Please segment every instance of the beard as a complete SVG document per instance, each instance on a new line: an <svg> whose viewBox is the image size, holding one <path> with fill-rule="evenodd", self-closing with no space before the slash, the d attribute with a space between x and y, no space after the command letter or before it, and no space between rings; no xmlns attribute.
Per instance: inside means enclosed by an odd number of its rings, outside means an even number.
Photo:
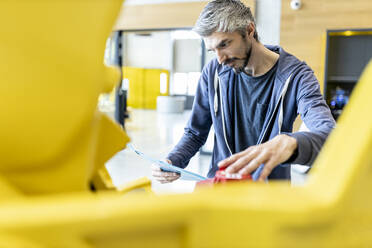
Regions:
<svg viewBox="0 0 372 248"><path fill-rule="evenodd" d="M235 74L240 74L238 73L244 72L248 74L248 75L252 74L250 72L246 70L246 68L250 59L251 54L252 50L252 46L248 48L247 48L245 53L245 57L241 58L233 58L226 61L225 64L229 64L236 61L243 61L243 64L240 66L235 66L237 67L232 66L232 68Z"/></svg>

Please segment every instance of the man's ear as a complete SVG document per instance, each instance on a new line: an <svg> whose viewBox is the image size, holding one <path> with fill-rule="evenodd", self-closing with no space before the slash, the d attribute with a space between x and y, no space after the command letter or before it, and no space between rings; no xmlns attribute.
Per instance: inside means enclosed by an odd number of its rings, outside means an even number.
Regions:
<svg viewBox="0 0 372 248"><path fill-rule="evenodd" d="M251 24L247 25L246 30L247 35L253 37L254 37L255 30L255 26L254 23L249 23Z"/></svg>

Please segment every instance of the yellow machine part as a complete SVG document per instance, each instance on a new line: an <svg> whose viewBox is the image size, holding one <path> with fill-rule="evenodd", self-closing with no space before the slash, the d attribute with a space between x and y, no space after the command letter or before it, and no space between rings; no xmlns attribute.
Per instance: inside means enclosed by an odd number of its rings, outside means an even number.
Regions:
<svg viewBox="0 0 372 248"><path fill-rule="evenodd" d="M129 86L127 103L129 107L145 109L156 109L156 104L157 96L169 95L169 71L161 69L149 69L133 67L123 67L123 78L129 81ZM161 93L161 74L166 75L165 87L165 91Z"/></svg>
<svg viewBox="0 0 372 248"><path fill-rule="evenodd" d="M144 92L145 88L144 77L144 68L124 67L123 68L123 76L124 80L128 80L129 85L128 89L128 93L127 102L128 107L139 108L143 108L144 106Z"/></svg>
<svg viewBox="0 0 372 248"><path fill-rule="evenodd" d="M88 190L92 178L96 176L98 170L105 170L104 163L117 152L124 148L129 139L123 130L105 115L97 111L97 101L99 94L111 91L120 74L117 68L105 68L103 62L105 43L122 4L121 0L98 1L66 1L62 0L48 1L21 1L0 1L0 76L0 111L3 115L0 125L0 173L2 182L22 195L34 195ZM0 201L8 194L0 190ZM98 178L102 182L108 179Z"/></svg>
<svg viewBox="0 0 372 248"><path fill-rule="evenodd" d="M115 195L106 194L97 196L81 195L67 195L36 198L2 204L0 208L0 230L12 237L16 236L47 247L211 247L350 247L368 247L372 245L372 200L370 196L372 189L371 175L372 157L370 150L372 143L372 117L369 113L372 100L369 95L372 90L372 62L354 90L353 94L339 121L338 125L326 143L314 166L307 184L302 187L290 187L286 182L271 182L267 184L243 183L198 190L194 194L169 196L144 196L136 195L119 198Z"/></svg>
<svg viewBox="0 0 372 248"><path fill-rule="evenodd" d="M43 197L36 197L3 203L0 208L1 244L11 243L15 236L25 243L30 242L30 247L196 247L372 247L372 201L371 197L372 155L370 151L372 144L372 117L369 113L372 99L369 95L372 90L372 64L371 62L356 87L348 104L339 120L338 125L326 143L314 166L307 184L302 187L291 187L285 182L271 182L267 184L247 183L234 184L199 190L192 194L168 196L151 196L131 195L120 198L109 193L96 195L78 194L71 194Z"/></svg>
<svg viewBox="0 0 372 248"><path fill-rule="evenodd" d="M356 87L334 131L330 136L316 162L306 185L302 187L290 187L287 182L271 182L267 184L258 184L250 182L200 189L192 194L163 196L147 195L119 195L109 190L95 195L84 190L95 172L109 156L123 147L127 141L125 133L106 117L96 110L98 94L111 91L112 86L105 77L102 65L104 44L120 5L117 0L45 1L16 1L0 1L0 71L1 79L0 90L1 112L3 116L0 127L0 247L142 247L368 247L372 247L372 183L370 179L372 175L372 117L370 113L372 85L372 62L366 69ZM148 178L123 186L122 191L134 189L136 185L149 187ZM102 183L104 188L111 183Z"/></svg>

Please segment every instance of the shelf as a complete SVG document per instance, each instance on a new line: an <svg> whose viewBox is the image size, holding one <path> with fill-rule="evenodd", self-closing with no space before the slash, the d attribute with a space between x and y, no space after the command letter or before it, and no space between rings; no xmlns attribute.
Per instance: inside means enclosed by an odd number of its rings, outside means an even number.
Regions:
<svg viewBox="0 0 372 248"><path fill-rule="evenodd" d="M329 77L328 78L328 82L347 83L355 83L357 82L359 78L355 76L331 76Z"/></svg>

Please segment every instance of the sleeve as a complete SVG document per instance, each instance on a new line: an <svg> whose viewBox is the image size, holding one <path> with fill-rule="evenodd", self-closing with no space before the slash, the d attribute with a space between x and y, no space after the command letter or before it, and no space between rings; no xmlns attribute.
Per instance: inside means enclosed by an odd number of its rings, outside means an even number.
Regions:
<svg viewBox="0 0 372 248"><path fill-rule="evenodd" d="M200 78L199 81L194 101L190 117L188 122L185 128L185 131L182 137L178 143L168 155L167 159L171 160L173 165L185 168L188 164L191 158L198 152L202 145L206 142L208 135L212 122L210 111L209 101L208 94L208 70L204 69Z"/></svg>
<svg viewBox="0 0 372 248"><path fill-rule="evenodd" d="M298 84L296 102L297 100L298 112L309 130L308 132L297 132L286 135L296 138L298 145L297 150L291 158L286 162L297 164L308 165L312 165L328 136L335 126L335 121L332 116L330 110L321 93L319 84L312 70L307 65L305 68L301 69L294 79L297 86Z"/></svg>

